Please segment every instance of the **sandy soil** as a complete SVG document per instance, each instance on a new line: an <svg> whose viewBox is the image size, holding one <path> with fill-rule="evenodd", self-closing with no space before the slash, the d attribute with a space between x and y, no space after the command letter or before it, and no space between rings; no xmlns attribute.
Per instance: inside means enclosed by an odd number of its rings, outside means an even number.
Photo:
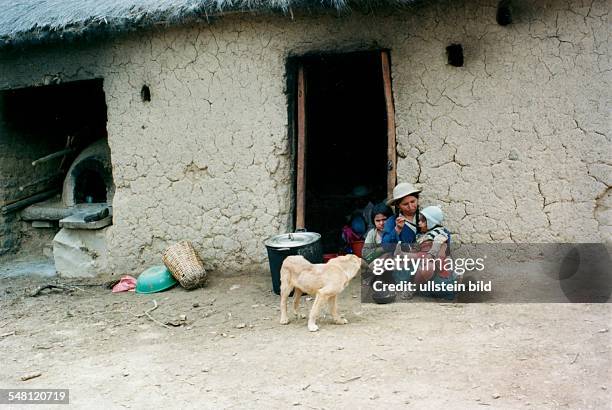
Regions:
<svg viewBox="0 0 612 410"><path fill-rule="evenodd" d="M0 343L1 353L0 388L69 388L73 406L100 408L148 408L154 407L198 408L368 408L372 407L459 408L607 408L612 402L612 304L495 304L397 303L386 305L360 304L358 280L342 294L340 306L350 323L340 327L323 318L320 331L312 334L306 330L306 319L298 319L285 326L278 325L278 296L271 294L269 276L260 274L236 277L212 277L209 287L188 292L180 288L152 295L114 294L100 286L84 286L72 292L46 292L38 297L25 296L34 289L55 279L4 278L0 282ZM164 328L141 314L152 306L154 299L160 306L150 314L160 322L173 321L181 327ZM24 382L19 377L30 372L42 372L40 377Z"/></svg>

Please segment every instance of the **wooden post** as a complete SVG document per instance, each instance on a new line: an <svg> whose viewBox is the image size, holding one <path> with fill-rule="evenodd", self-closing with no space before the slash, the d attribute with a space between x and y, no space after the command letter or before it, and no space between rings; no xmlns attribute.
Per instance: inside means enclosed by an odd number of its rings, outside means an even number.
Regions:
<svg viewBox="0 0 612 410"><path fill-rule="evenodd" d="M71 153L74 151L74 148L67 148L62 150L61 150L38 159L32 162L32 166L36 166L37 164L51 160L55 158L61 157Z"/></svg>
<svg viewBox="0 0 612 410"><path fill-rule="evenodd" d="M306 164L306 112L305 105L306 89L304 68L302 64L298 69L297 106L297 170L296 193L296 229L305 228L305 204Z"/></svg>
<svg viewBox="0 0 612 410"><path fill-rule="evenodd" d="M29 196L29 197L14 200L9 203L5 203L0 209L0 214L5 215L9 213L14 212L33 204L44 200L56 195L60 190L58 187L53 189L49 190Z"/></svg>
<svg viewBox="0 0 612 410"><path fill-rule="evenodd" d="M391 79L390 60L389 51L385 50L381 52L382 71L387 118L387 156L388 160L387 165L387 193L390 197L397 180L396 163L396 136L395 113L392 90Z"/></svg>
<svg viewBox="0 0 612 410"><path fill-rule="evenodd" d="M60 171L50 176L46 176L38 179L24 185L20 186L19 187L19 191L23 191L27 188L31 187L41 183L46 182L57 179L58 178L63 175Z"/></svg>

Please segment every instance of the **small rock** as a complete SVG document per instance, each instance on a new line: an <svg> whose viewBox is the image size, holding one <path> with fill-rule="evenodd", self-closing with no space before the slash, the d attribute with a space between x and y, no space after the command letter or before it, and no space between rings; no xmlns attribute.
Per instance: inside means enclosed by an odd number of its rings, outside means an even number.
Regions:
<svg viewBox="0 0 612 410"><path fill-rule="evenodd" d="M199 303L193 303L192 306L194 308L198 308L200 306Z"/></svg>
<svg viewBox="0 0 612 410"><path fill-rule="evenodd" d="M605 386L601 386L602 391L603 390L607 390L607 387Z"/></svg>
<svg viewBox="0 0 612 410"><path fill-rule="evenodd" d="M605 333L609 332L609 329L607 328L603 328L605 329L601 329L596 332L598 333Z"/></svg>
<svg viewBox="0 0 612 410"><path fill-rule="evenodd" d="M424 339L421 337L417 337L417 340L421 341Z"/></svg>
<svg viewBox="0 0 612 410"><path fill-rule="evenodd" d="M36 378L41 376L43 374L40 372L32 372L34 373L29 373L21 376L20 379L21 381L25 381Z"/></svg>
<svg viewBox="0 0 612 410"><path fill-rule="evenodd" d="M299 406L302 404L299 402L293 402L292 405L295 406Z"/></svg>
<svg viewBox="0 0 612 410"><path fill-rule="evenodd" d="M186 315L184 314L183 314L179 315L180 322L181 321L186 321Z"/></svg>
<svg viewBox="0 0 612 410"><path fill-rule="evenodd" d="M240 285L236 284L235 284L231 286L229 290L231 291L236 290L240 288Z"/></svg>
<svg viewBox="0 0 612 410"><path fill-rule="evenodd" d="M123 378L124 377L125 377L129 376L129 372L125 371L122 373Z"/></svg>
<svg viewBox="0 0 612 410"><path fill-rule="evenodd" d="M238 323L240 324L236 325L236 328L241 329L246 327L246 324L244 323Z"/></svg>
<svg viewBox="0 0 612 410"><path fill-rule="evenodd" d="M337 350L344 350L344 347L343 346L339 346L338 345Z"/></svg>
<svg viewBox="0 0 612 410"><path fill-rule="evenodd" d="M519 159L519 157L518 152L514 149L512 149L509 153L508 155L508 159L511 160L515 161Z"/></svg>
<svg viewBox="0 0 612 410"><path fill-rule="evenodd" d="M492 396L493 399L498 399L502 396L500 394L496 393L495 392Z"/></svg>
<svg viewBox="0 0 612 410"><path fill-rule="evenodd" d="M207 373L211 370L208 368L204 368L200 370L202 371L200 372Z"/></svg>
<svg viewBox="0 0 612 410"><path fill-rule="evenodd" d="M370 400L375 400L379 398L380 396L377 394L373 394L375 395L370 396Z"/></svg>

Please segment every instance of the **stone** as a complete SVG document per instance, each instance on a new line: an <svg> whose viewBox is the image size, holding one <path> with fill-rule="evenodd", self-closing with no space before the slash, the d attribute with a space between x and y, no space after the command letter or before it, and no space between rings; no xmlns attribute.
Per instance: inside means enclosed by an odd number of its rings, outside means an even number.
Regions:
<svg viewBox="0 0 612 410"><path fill-rule="evenodd" d="M80 213L76 213L60 220L59 223L60 227L68 229L79 230L95 230L103 228L112 224L112 216L110 215L98 221L86 222L83 219L86 214Z"/></svg>
<svg viewBox="0 0 612 410"><path fill-rule="evenodd" d="M93 277L108 273L108 264L106 234L108 228L96 230L77 230L62 228L56 235L53 240L53 253L56 270L61 277Z"/></svg>
<svg viewBox="0 0 612 410"><path fill-rule="evenodd" d="M34 228L54 228L54 223L50 221L46 221L36 220L31 222L31 226Z"/></svg>

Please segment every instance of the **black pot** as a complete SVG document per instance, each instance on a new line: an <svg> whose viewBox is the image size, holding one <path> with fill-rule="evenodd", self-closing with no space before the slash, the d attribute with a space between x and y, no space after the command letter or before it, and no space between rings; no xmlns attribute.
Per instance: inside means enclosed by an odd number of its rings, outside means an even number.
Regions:
<svg viewBox="0 0 612 410"><path fill-rule="evenodd" d="M323 263L323 255L321 241L321 235L313 232L296 232L273 236L264 242L267 249L274 293L280 294L280 287L281 283L280 276L280 270L283 262L286 257L292 255L302 255L312 263Z"/></svg>

